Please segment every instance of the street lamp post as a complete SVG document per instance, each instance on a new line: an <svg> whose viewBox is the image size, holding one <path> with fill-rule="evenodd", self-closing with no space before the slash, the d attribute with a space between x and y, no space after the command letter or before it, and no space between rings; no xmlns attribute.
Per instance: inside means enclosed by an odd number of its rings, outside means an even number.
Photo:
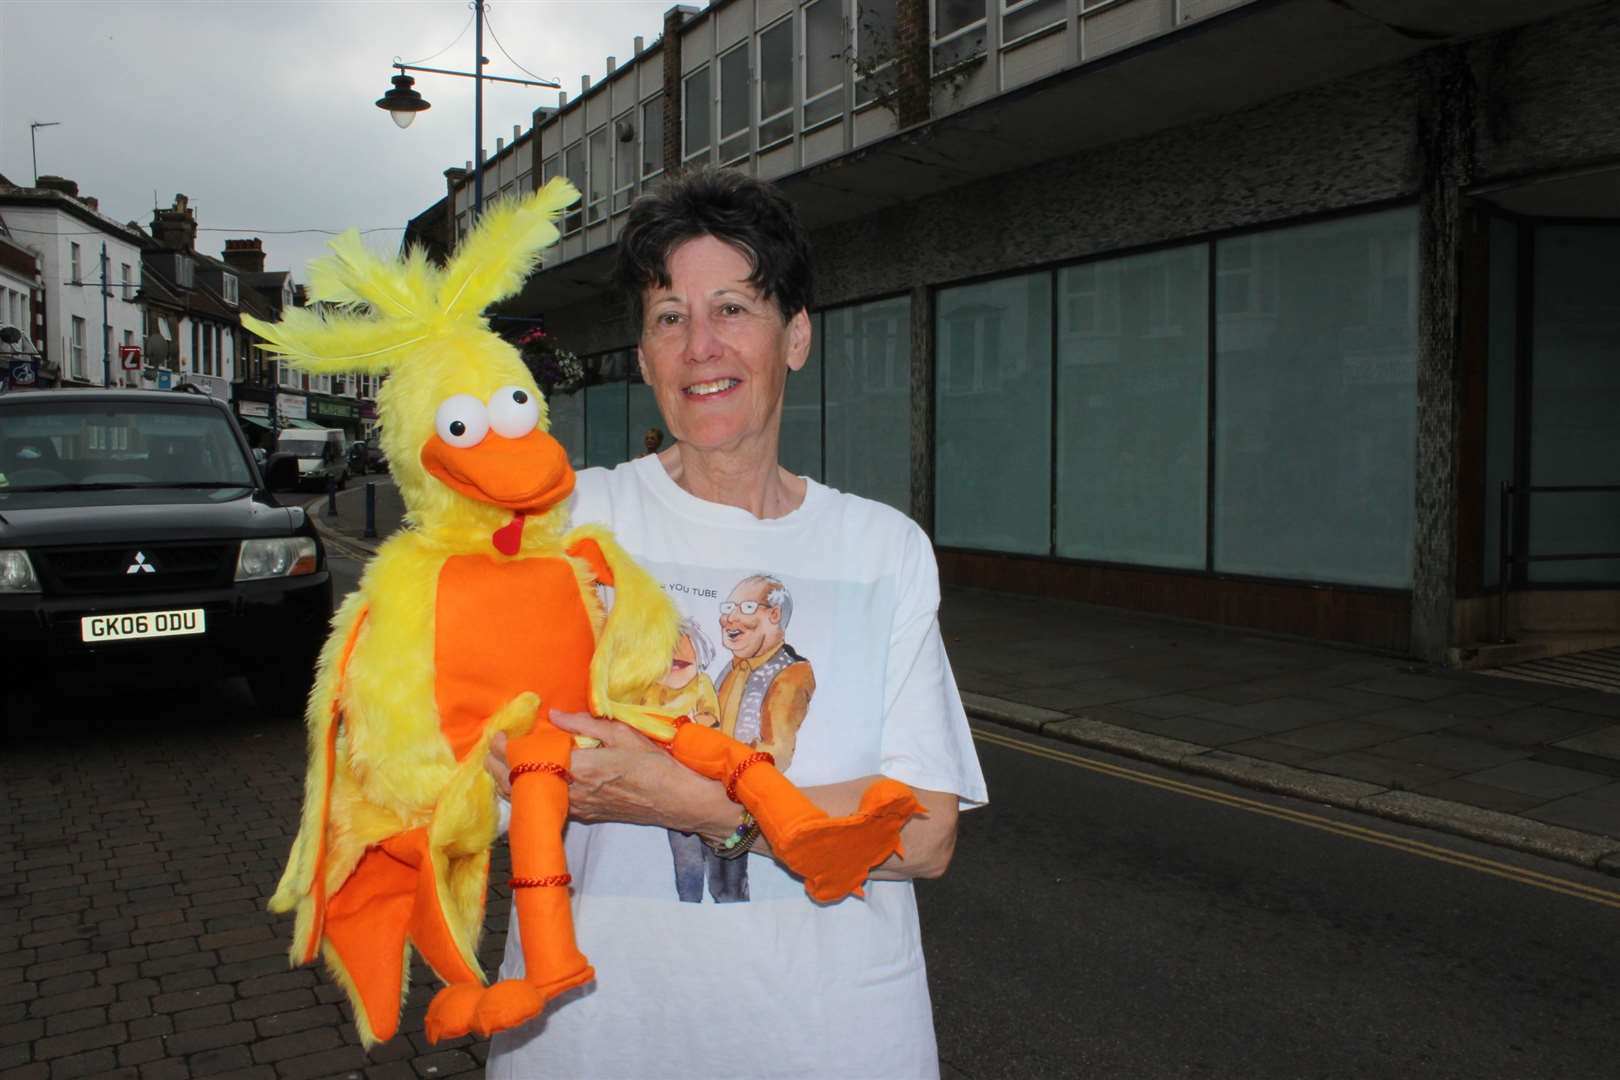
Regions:
<svg viewBox="0 0 1620 1080"><path fill-rule="evenodd" d="M414 79L405 72L413 71L473 78L475 86L475 120L473 170L474 192L473 221L481 215L483 200L483 146L482 142L483 82L490 81L553 89L561 86L555 81L531 80L484 74L482 69L488 62L482 50L485 4L480 0L472 0L475 26L475 63L473 72L464 72L400 63L397 58L392 66L400 73L390 78L394 87L375 102L378 107L387 111L400 128L408 128L417 113L427 110L431 106L414 87Z"/></svg>
<svg viewBox="0 0 1620 1080"><path fill-rule="evenodd" d="M34 179L34 186L38 187L37 148L36 132L38 128L52 126L60 126L60 122L30 122L31 145Z"/></svg>

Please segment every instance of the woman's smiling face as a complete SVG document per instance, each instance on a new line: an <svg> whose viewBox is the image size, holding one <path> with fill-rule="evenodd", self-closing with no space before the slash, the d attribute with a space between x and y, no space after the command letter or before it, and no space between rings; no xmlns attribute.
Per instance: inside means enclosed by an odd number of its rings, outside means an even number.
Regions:
<svg viewBox="0 0 1620 1080"><path fill-rule="evenodd" d="M753 268L745 253L718 239L706 236L684 242L667 259L669 286L652 285L643 295L644 321L638 355L643 378L653 390L671 434L695 449L728 451L754 447L774 453L788 371L803 368L810 345L810 321L803 310L785 322L775 302L761 295L748 280Z"/></svg>

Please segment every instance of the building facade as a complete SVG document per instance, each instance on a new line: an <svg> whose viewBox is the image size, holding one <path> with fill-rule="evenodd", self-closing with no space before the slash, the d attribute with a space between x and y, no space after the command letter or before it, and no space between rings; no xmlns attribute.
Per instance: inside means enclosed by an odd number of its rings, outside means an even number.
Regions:
<svg viewBox="0 0 1620 1080"><path fill-rule="evenodd" d="M34 188L0 188L0 213L14 242L36 255L44 291L34 312L44 318L36 341L43 359L39 379L40 386L126 386L126 374L119 357L118 346L140 343L141 313L137 297L140 284L142 235L137 230L101 215L96 199L81 195L75 182L45 175Z"/></svg>
<svg viewBox="0 0 1620 1080"><path fill-rule="evenodd" d="M608 464L637 454L644 428L662 425L632 362L636 330L601 282L629 201L668 169L725 164L777 180L813 230L817 277L815 355L789 382L782 457L794 470L904 509L932 533L946 581L1034 592L1457 660L1506 631L1620 632L1620 559L1570 557L1620 552L1620 290L1608 268L1620 254L1620 120L1606 104L1620 87L1620 3L1415 0L1398 6L1309 0L733 1L668 12L662 38L540 122L532 136L534 182L567 174L585 195L565 224L561 249L504 313L543 320L550 340L587 358L584 385L551 397L554 426L582 464ZM1500 594L1502 535L1515 561Z"/></svg>

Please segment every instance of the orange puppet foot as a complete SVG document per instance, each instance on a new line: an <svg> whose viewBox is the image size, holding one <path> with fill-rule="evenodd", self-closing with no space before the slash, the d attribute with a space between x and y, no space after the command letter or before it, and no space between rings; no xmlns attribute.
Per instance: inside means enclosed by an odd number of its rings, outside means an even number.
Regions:
<svg viewBox="0 0 1620 1080"><path fill-rule="evenodd" d="M429 1041L434 1043L468 1034L474 1030L477 1007L486 990L483 985L476 983L455 983L442 988L433 998L425 1016L424 1029Z"/></svg>
<svg viewBox="0 0 1620 1080"><path fill-rule="evenodd" d="M864 896L863 884L872 868L901 850L899 831L909 818L924 809L907 786L884 778L865 790L858 811L845 817L806 817L793 821L776 836L769 837L773 852L792 870L804 877L807 894L819 902L831 903L851 894Z"/></svg>
<svg viewBox="0 0 1620 1080"><path fill-rule="evenodd" d="M587 966L582 970L546 984L537 984L519 979L499 981L484 991L477 1005L473 1030L485 1037L517 1026L537 1016L554 997L594 979L594 969Z"/></svg>

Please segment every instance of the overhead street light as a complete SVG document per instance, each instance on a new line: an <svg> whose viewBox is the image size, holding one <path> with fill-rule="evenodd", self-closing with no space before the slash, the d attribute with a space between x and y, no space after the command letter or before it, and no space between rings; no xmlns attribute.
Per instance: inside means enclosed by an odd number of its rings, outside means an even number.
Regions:
<svg viewBox="0 0 1620 1080"><path fill-rule="evenodd" d="M475 70L470 72L424 67L402 63L396 58L392 66L399 72L391 78L393 87L374 103L387 112L401 129L409 127L417 114L432 107L414 87L414 79L405 72L412 71L472 78L475 83L475 150L473 161L474 194L473 221L481 215L483 200L483 145L482 141L483 83L489 81L553 89L560 89L560 82L541 80L531 80L483 74L482 68L489 62L482 49L486 4L479 0L474 0L468 5L474 9L475 33Z"/></svg>
<svg viewBox="0 0 1620 1080"><path fill-rule="evenodd" d="M417 112L428 110L431 106L414 87L414 80L411 76L400 74L392 77L393 87L374 104L389 112L396 125L403 129L410 126Z"/></svg>

